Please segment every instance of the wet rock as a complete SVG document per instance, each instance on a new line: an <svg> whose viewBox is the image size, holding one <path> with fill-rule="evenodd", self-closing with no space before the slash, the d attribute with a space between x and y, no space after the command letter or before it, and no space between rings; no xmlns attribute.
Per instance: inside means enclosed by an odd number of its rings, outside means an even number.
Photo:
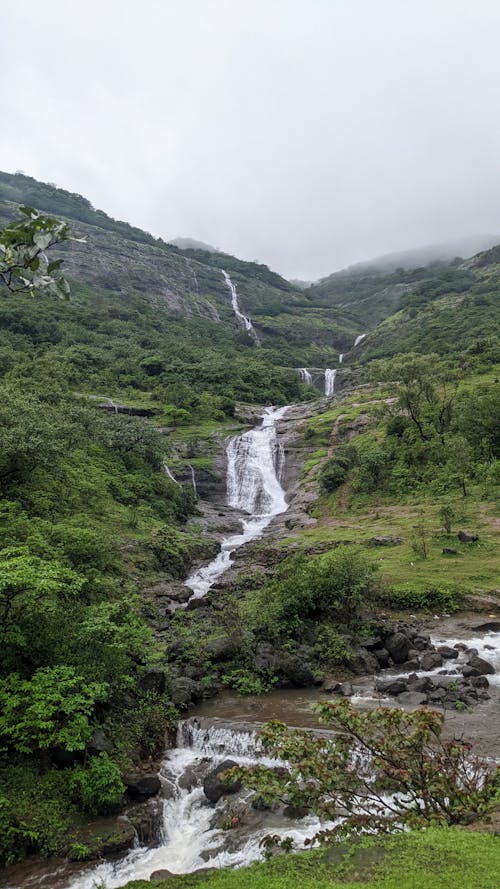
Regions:
<svg viewBox="0 0 500 889"><path fill-rule="evenodd" d="M430 677L421 677L415 676L415 678L411 677L408 678L408 687L411 692L421 693L426 692L434 687L433 683Z"/></svg>
<svg viewBox="0 0 500 889"><path fill-rule="evenodd" d="M478 535L474 535L462 530L458 532L457 536L460 541L464 543L473 542L477 542L479 539Z"/></svg>
<svg viewBox="0 0 500 889"><path fill-rule="evenodd" d="M378 672L380 668L379 662L376 656L365 648L361 646L353 646L350 652L349 668L353 674L360 675Z"/></svg>
<svg viewBox="0 0 500 889"><path fill-rule="evenodd" d="M158 774L128 773L122 776L123 783L126 785L127 792L136 797L149 797L158 793L161 788L161 783Z"/></svg>
<svg viewBox="0 0 500 889"><path fill-rule="evenodd" d="M332 684L328 690L332 693L341 696L346 697L350 697L354 694L353 687L349 682L345 682L341 683L337 682Z"/></svg>
<svg viewBox="0 0 500 889"><path fill-rule="evenodd" d="M410 646L410 642L407 635L399 631L389 635L385 642L385 646L395 664L403 664L407 659Z"/></svg>
<svg viewBox="0 0 500 889"><path fill-rule="evenodd" d="M376 682L375 687L376 691L385 694L396 696L408 691L408 684L406 679L394 679L386 681L380 680Z"/></svg>
<svg viewBox="0 0 500 889"><path fill-rule="evenodd" d="M485 689L489 687L489 681L484 674L476 677L471 677L470 681L470 685L477 689Z"/></svg>
<svg viewBox="0 0 500 889"><path fill-rule="evenodd" d="M72 829L71 841L73 846L77 844L88 849L87 859L96 859L102 856L112 855L126 851L133 845L135 838L135 830L133 824L126 818L122 816L114 818L101 818L84 825ZM71 861L71 849L68 856Z"/></svg>
<svg viewBox="0 0 500 889"><path fill-rule="evenodd" d="M237 766L237 762L230 760L226 760L210 772L205 778L203 782L203 789L206 796L210 803L215 803L225 795L237 793L241 788L241 782L237 781L227 782L222 779L222 774L228 770Z"/></svg>
<svg viewBox="0 0 500 889"><path fill-rule="evenodd" d="M305 817L310 813L310 808L303 806L304 807L290 805L286 805L283 810L283 816L290 819L295 820L299 820Z"/></svg>
<svg viewBox="0 0 500 889"><path fill-rule="evenodd" d="M285 679L290 681L294 686L299 688L304 687L311 687L320 684L321 680L319 680L314 676L311 666L301 660L298 656L290 655L281 658L276 666L283 675Z"/></svg>
<svg viewBox="0 0 500 889"><path fill-rule="evenodd" d="M430 636L425 635L421 634L417 634L412 641L412 648L413 648L419 651L423 651L429 648L430 644Z"/></svg>
<svg viewBox="0 0 500 889"><path fill-rule="evenodd" d="M420 669L420 663L419 659L411 659L406 662L405 667L408 670L414 671Z"/></svg>
<svg viewBox="0 0 500 889"><path fill-rule="evenodd" d="M420 665L422 670L426 671L430 671L437 668L442 665L443 659L440 653L436 651L430 651L424 653L421 658Z"/></svg>
<svg viewBox="0 0 500 889"><path fill-rule="evenodd" d="M149 879L152 882L165 880L172 877L177 876L169 871L165 869L155 870L150 876Z"/></svg>
<svg viewBox="0 0 500 889"><path fill-rule="evenodd" d="M182 708L185 708L192 704L194 700L198 698L198 684L193 680L186 677L179 677L172 680L171 685L171 697L174 704Z"/></svg>
<svg viewBox="0 0 500 889"><path fill-rule="evenodd" d="M458 651L454 648L449 647L451 646L442 645L437 648L437 652L441 655L442 658L447 659L454 659L458 658Z"/></svg>
<svg viewBox="0 0 500 889"><path fill-rule="evenodd" d="M164 692L166 687L165 674L163 670L154 668L149 670L141 676L138 683L141 690L148 691L154 691L160 694Z"/></svg>
<svg viewBox="0 0 500 889"><path fill-rule="evenodd" d="M408 691L401 694L397 696L397 703L402 705L416 708L421 706L427 702L427 694L422 692Z"/></svg>
<svg viewBox="0 0 500 889"><path fill-rule="evenodd" d="M155 846L160 844L161 840L162 810L162 802L160 798L155 798L134 806L127 809L127 817L137 832L137 836L141 845Z"/></svg>
<svg viewBox="0 0 500 889"><path fill-rule="evenodd" d="M478 671L478 675L494 674L495 670L492 664L484 659L474 654L468 661L468 666Z"/></svg>
<svg viewBox="0 0 500 889"><path fill-rule="evenodd" d="M380 667L385 668L389 667L392 663L392 659L390 657L389 652L384 648L380 648L382 649L377 649L374 653Z"/></svg>
<svg viewBox="0 0 500 889"><path fill-rule="evenodd" d="M481 671L474 667L465 664L462 668L462 673L464 677L469 678L474 677L478 677L481 675Z"/></svg>

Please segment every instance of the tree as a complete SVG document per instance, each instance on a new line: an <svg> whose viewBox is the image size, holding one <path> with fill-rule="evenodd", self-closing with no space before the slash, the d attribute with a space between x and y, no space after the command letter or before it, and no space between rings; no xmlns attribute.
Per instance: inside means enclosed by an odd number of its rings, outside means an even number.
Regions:
<svg viewBox="0 0 500 889"><path fill-rule="evenodd" d="M410 353L397 357L378 366L375 372L383 379L397 381L398 407L409 418L422 442L429 442L437 435L444 445L444 436L450 429L456 392L455 374L448 369L441 358L435 354L423 355Z"/></svg>
<svg viewBox="0 0 500 889"><path fill-rule="evenodd" d="M500 788L500 769L472 755L470 745L462 740L445 741L441 738L444 714L424 708L412 712L384 707L368 711L357 711L348 700L324 704L317 707L324 723L336 731L325 738L302 730L290 730L282 723L274 721L265 725L260 735L265 751L284 763L280 769L261 766L230 769L228 776L255 790L262 801L270 805L280 803L309 808L327 821L341 819L340 823L318 834L315 839L326 840L333 836L374 830L386 832L421 826L459 824L485 812Z"/></svg>
<svg viewBox="0 0 500 889"><path fill-rule="evenodd" d="M70 292L68 285L60 270L63 260L49 261L45 252L56 245L69 240L77 240L69 236L69 225L51 217L43 215L31 207L21 207L20 211L23 217L20 221L8 224L0 233L0 284L4 284L12 293L28 293L32 295L37 291L65 299L69 298Z"/></svg>

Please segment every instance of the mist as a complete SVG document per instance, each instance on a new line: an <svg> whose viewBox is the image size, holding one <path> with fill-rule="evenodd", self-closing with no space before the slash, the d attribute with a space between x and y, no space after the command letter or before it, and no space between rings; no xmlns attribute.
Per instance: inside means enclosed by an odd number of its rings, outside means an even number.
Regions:
<svg viewBox="0 0 500 889"><path fill-rule="evenodd" d="M500 234L500 120L497 113L500 76L500 5L494 0L422 0L418 4L396 0L251 0L199 0L87 1L80 5L54 0L25 2L2 10L3 71L0 169L18 170L88 197L95 206L167 240L180 236L196 238L246 259L258 259L289 277L316 279L346 265L386 253L480 234Z"/></svg>

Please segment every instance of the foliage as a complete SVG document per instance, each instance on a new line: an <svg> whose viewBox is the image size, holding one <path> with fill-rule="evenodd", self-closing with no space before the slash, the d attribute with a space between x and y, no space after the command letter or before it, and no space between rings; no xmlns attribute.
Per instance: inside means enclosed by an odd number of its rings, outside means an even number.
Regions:
<svg viewBox="0 0 500 889"><path fill-rule="evenodd" d="M69 228L67 224L56 219L43 215L31 207L24 206L19 209L23 217L21 221L11 223L0 231L0 283L14 293L29 292L32 296L37 292L65 298L69 298L69 286L59 270L63 260L48 261L45 251L57 244L69 240Z"/></svg>
<svg viewBox="0 0 500 889"><path fill-rule="evenodd" d="M29 680L22 680L15 672L0 682L0 702L1 706L0 727L0 750L10 749L27 754L52 747L70 751L83 749L91 734L90 717L97 701L105 700L108 693L107 683L87 683L70 667L62 666L37 670Z"/></svg>
<svg viewBox="0 0 500 889"><path fill-rule="evenodd" d="M331 492L335 490L343 484L347 477L349 470L355 462L357 454L355 448L348 445L344 445L337 448L333 456L323 464L319 477L320 485L323 491L327 492Z"/></svg>
<svg viewBox="0 0 500 889"><path fill-rule="evenodd" d="M411 712L395 708L380 708L368 711L358 711L345 699L335 703L324 703L317 707L322 719L336 733L328 738L315 736L301 730L290 731L284 724L274 721L265 725L260 735L266 751L286 764L282 770L271 770L264 766L234 768L229 772L232 778L237 778L253 789L269 804L279 801L295 806L306 806L325 819L334 820L343 812L342 822L321 832L316 837L324 842L335 836L372 830L386 832L421 826L458 824L485 813L500 789L500 771L472 754L470 745L461 740L444 741L442 735L444 715L424 708Z"/></svg>
<svg viewBox="0 0 500 889"><path fill-rule="evenodd" d="M353 548L341 546L328 553L312 558L299 554L286 559L279 565L271 582L263 587L257 594L256 620L264 627L270 636L287 636L298 637L305 620L327 620L346 626L354 626L358 619L359 611L373 585L374 566Z"/></svg>
<svg viewBox="0 0 500 889"><path fill-rule="evenodd" d="M222 685L232 688L241 695L260 695L270 690L273 684L272 678L262 675L258 675L250 669L239 668L230 671L222 677Z"/></svg>
<svg viewBox="0 0 500 889"><path fill-rule="evenodd" d="M84 810L93 813L104 812L112 806L119 800L125 789L120 777L120 770L104 751L96 756L92 757L85 768L79 767L73 770L70 781L70 789Z"/></svg>

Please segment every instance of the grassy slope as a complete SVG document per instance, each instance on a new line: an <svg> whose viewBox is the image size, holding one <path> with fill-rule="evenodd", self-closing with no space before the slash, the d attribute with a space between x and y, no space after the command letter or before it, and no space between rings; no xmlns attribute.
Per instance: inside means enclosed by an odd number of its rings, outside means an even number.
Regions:
<svg viewBox="0 0 500 889"><path fill-rule="evenodd" d="M128 889L143 889L153 886L163 889L189 889L196 886L218 889L297 889L340 889L346 885L354 889L460 889L497 889L500 871L500 845L497 837L454 830L430 830L385 838L369 838L358 844L324 851L279 857L270 862L234 871L219 871L204 877L189 876L175 877L160 882L140 881L128 884Z"/></svg>
<svg viewBox="0 0 500 889"><path fill-rule="evenodd" d="M410 592L422 594L427 590L438 589L453 593L491 593L498 587L498 546L500 542L500 505L481 484L471 485L469 498L464 499L458 489L439 494L424 490L398 497L384 493L361 494L354 492L349 479L339 490L329 495L323 495L316 501L312 514L319 520L315 527L303 530L281 541L283 546L324 549L338 541L357 543L379 564L381 580L400 595ZM319 446L304 467L304 484L313 485L329 449L334 452L337 441L348 435L357 446L367 445L381 437L386 398L395 396L388 387L365 387L340 399L333 407L309 420L307 436ZM423 522L427 531L429 552L426 561L415 555L411 544L415 526ZM439 511L443 502L452 503L457 514L450 537L446 535L440 525ZM403 543L397 546L375 547L369 541L376 536L403 537ZM478 544L463 544L458 541L456 533L461 528L480 534ZM491 373L471 378L462 385L470 388L490 380L496 374L494 368ZM457 556L444 556L441 549L446 546L456 548Z"/></svg>

